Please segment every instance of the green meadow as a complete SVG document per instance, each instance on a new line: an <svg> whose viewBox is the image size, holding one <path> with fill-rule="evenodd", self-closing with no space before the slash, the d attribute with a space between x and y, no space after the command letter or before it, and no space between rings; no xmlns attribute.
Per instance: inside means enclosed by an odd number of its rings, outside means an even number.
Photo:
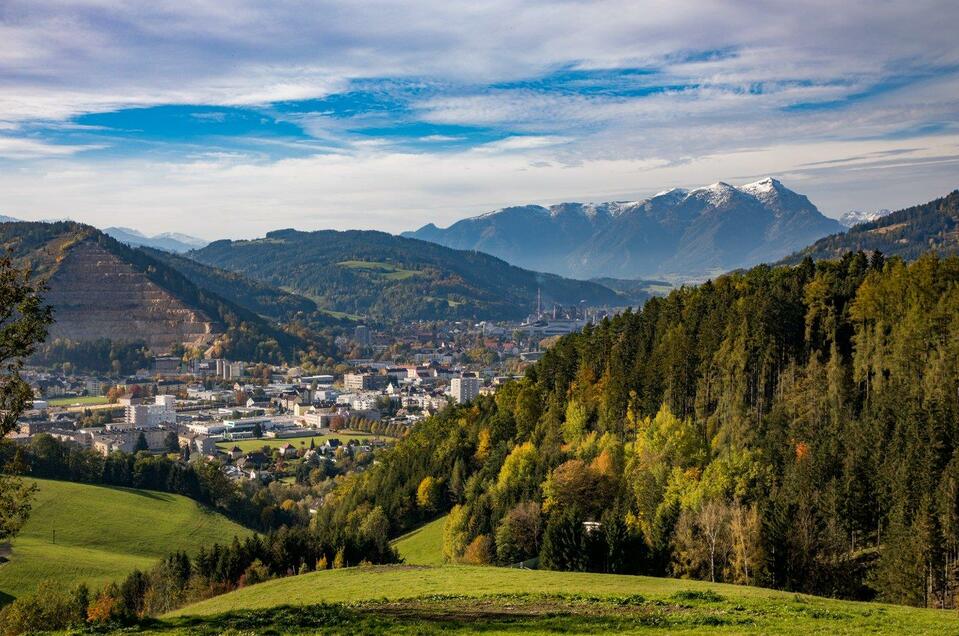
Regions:
<svg viewBox="0 0 959 636"><path fill-rule="evenodd" d="M262 583L188 606L158 622L140 628L148 633L220 633L232 630L254 633L297 634L332 633L614 633L707 634L959 634L959 615L952 612L836 600L756 588L687 580L604 574L557 572L486 567L397 565L328 570Z"/></svg>
<svg viewBox="0 0 959 636"><path fill-rule="evenodd" d="M84 581L93 588L124 577L135 568L148 568L158 559L170 552L180 550L191 552L217 541L226 542L234 536L250 534L249 530L185 497L159 492L44 480L31 480L39 486L29 520L13 542L9 561L0 565L0 603L33 591L41 580L53 579L67 587Z"/></svg>

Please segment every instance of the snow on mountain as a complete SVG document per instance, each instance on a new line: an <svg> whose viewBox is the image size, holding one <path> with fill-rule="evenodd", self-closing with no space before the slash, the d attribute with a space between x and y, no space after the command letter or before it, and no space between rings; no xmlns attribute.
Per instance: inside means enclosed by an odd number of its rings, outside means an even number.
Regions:
<svg viewBox="0 0 959 636"><path fill-rule="evenodd" d="M846 212L839 218L839 222L846 227L852 227L856 225L875 221L886 216L892 212L888 209L882 209L870 212L855 210Z"/></svg>
<svg viewBox="0 0 959 636"><path fill-rule="evenodd" d="M843 230L838 221L824 217L808 198L785 187L780 181L769 177L737 187L721 181L695 189L672 188L640 201L593 203L562 203L546 207L535 205L510 207L460 221L444 229L431 224L403 235L433 242L454 248L484 251L526 268L580 278L598 277L639 278L673 274L691 278L778 259L826 235Z"/></svg>
<svg viewBox="0 0 959 636"><path fill-rule="evenodd" d="M123 243L133 246L144 246L175 253L181 253L206 246L208 242L201 239L180 233L168 232L150 237L135 229L122 227L110 227L103 230L106 234Z"/></svg>

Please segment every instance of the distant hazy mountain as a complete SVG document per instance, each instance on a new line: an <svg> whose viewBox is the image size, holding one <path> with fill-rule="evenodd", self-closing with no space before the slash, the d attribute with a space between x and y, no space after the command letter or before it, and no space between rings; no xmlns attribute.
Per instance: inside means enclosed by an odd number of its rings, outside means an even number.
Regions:
<svg viewBox="0 0 959 636"><path fill-rule="evenodd" d="M846 227L852 227L858 224L872 222L890 214L892 210L886 209L882 209L871 212L853 210L845 213L839 218L839 222Z"/></svg>
<svg viewBox="0 0 959 636"><path fill-rule="evenodd" d="M15 218L3 215L0 215L0 223L12 222L16 222L20 220Z"/></svg>
<svg viewBox="0 0 959 636"><path fill-rule="evenodd" d="M208 244L208 241L180 233L168 232L152 236L147 236L135 229L120 227L110 227L103 230L106 234L123 243L134 246L144 246L175 253L183 253L195 249L201 248Z"/></svg>
<svg viewBox="0 0 959 636"><path fill-rule="evenodd" d="M783 259L784 263L795 264L807 256L815 260L837 258L848 252L860 250L867 252L879 251L888 256L899 256L905 259L913 259L928 251L933 251L941 255L959 255L959 189L944 197L930 202L890 213L874 221L856 225L847 231L822 238L806 248Z"/></svg>
<svg viewBox="0 0 959 636"><path fill-rule="evenodd" d="M443 230L431 224L403 235L452 247L487 252L522 267L580 278L611 277L629 279L675 274L690 278L779 259L819 238L843 230L839 222L824 216L805 196L793 192L774 179L768 178L737 188L722 182L698 189L672 189L642 201L593 204L565 203L546 208L538 205L511 207L460 221Z"/></svg>

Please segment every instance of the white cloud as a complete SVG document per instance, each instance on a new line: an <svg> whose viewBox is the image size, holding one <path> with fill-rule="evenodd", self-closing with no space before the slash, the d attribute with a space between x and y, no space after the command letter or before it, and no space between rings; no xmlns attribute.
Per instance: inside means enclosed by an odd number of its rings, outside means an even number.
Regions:
<svg viewBox="0 0 959 636"><path fill-rule="evenodd" d="M955 187L956 128L959 123L959 44L954 36L959 7L953 0L869 3L808 0L801 2L734 2L494 0L481 3L429 2L303 2L299 0L186 0L156 3L116 0L6 0L0 3L0 157L9 159L0 174L0 209L34 219L68 214L101 225L141 225L147 231L179 230L213 236L250 236L278 226L405 229L427 221L445 222L507 204L583 199L635 198L675 185L694 185L750 175L778 174L836 216L848 208L893 207L923 200ZM291 116L314 140L248 139L251 144L318 155L270 162L267 154L191 146L177 163L131 159L108 164L73 156L88 145L50 143L13 135L39 119L63 126L72 114L154 104L257 104L330 95L363 78L406 78L440 85L412 105L418 117L432 123L492 127L511 136L468 151L400 154L392 140L349 136L356 123L317 114ZM660 73L632 81L682 87L641 97L540 90L535 87L489 90L487 84L539 78L562 69L602 69L656 67ZM790 104L844 99L875 92L838 110L787 112ZM819 168L805 164L850 157L872 157ZM423 143L457 140L456 135L424 135ZM878 91L905 78L912 78L904 89ZM939 136L920 136L930 124L945 131ZM877 153L897 152L894 162ZM361 123L379 124L376 114Z"/></svg>
<svg viewBox="0 0 959 636"><path fill-rule="evenodd" d="M26 138L0 136L0 158L11 159L34 159L46 157L60 157L72 155L81 151L98 149L104 147L100 145L79 145L51 144Z"/></svg>
<svg viewBox="0 0 959 636"><path fill-rule="evenodd" d="M851 208L901 207L939 196L955 187L956 162L959 157L959 135L904 140L795 144L693 158L685 162L633 159L596 159L568 165L548 161L550 147L495 152L465 151L449 154L408 154L374 150L289 159L268 163L248 163L237 157L204 157L188 163L139 162L81 163L73 159L50 160L0 172L0 211L19 218L35 219L68 216L103 227L111 225L133 226L148 233L174 230L212 238L257 236L278 227L407 230L431 221L443 225L463 217L514 204L639 199L671 186L694 186L714 182L717 174L739 184L769 174L782 178L786 184L808 195L826 213L836 216ZM814 164L824 157L864 157L819 172Z"/></svg>

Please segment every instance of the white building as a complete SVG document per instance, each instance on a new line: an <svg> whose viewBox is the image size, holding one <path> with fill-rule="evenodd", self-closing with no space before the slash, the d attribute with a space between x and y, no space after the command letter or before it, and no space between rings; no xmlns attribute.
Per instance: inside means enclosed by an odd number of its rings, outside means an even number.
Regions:
<svg viewBox="0 0 959 636"><path fill-rule="evenodd" d="M155 399L155 403L151 405L139 404L131 404L126 406L124 423L130 427L144 429L155 428L163 424L176 424L175 397L171 395L158 395Z"/></svg>
<svg viewBox="0 0 959 636"><path fill-rule="evenodd" d="M478 395L482 383L479 378L471 377L461 377L451 379L450 393L454 401L460 404L465 404L474 400Z"/></svg>
<svg viewBox="0 0 959 636"><path fill-rule="evenodd" d="M372 388L373 384L373 380L371 374L361 373L348 373L344 375L344 387L346 391L362 391Z"/></svg>

